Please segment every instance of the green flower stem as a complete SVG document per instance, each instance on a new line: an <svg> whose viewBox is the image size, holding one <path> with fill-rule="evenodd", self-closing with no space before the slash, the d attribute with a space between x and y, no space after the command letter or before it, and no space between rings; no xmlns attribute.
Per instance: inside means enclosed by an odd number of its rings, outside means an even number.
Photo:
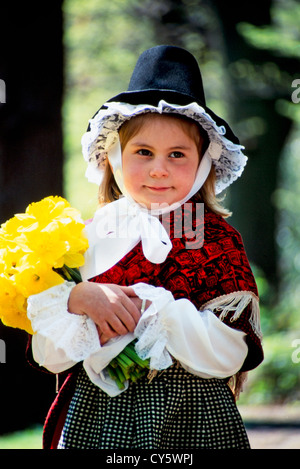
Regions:
<svg viewBox="0 0 300 469"><path fill-rule="evenodd" d="M135 372L131 374L130 379L134 382L135 382L143 376L148 372L148 369L139 369L141 370L136 370Z"/></svg>
<svg viewBox="0 0 300 469"><path fill-rule="evenodd" d="M107 370L108 372L110 377L115 381L119 389L122 390L125 388L124 384L120 381L117 375L115 374L114 369L109 366L108 365Z"/></svg>
<svg viewBox="0 0 300 469"><path fill-rule="evenodd" d="M120 366L121 368L126 380L129 380L131 375L130 376L130 371L126 368L121 365Z"/></svg>
<svg viewBox="0 0 300 469"><path fill-rule="evenodd" d="M107 368L109 375L116 383L120 390L124 390L125 386L124 384L126 380L130 380L135 382L147 373L149 368L149 360L142 360L137 354L135 350L134 345L135 341L133 341L124 348L122 352L111 361Z"/></svg>
<svg viewBox="0 0 300 469"><path fill-rule="evenodd" d="M115 369L116 371L118 379L122 382L120 383L124 383L126 380L126 378L123 372L121 367L118 367Z"/></svg>
<svg viewBox="0 0 300 469"><path fill-rule="evenodd" d="M127 355L123 354L125 353L120 353L122 354L118 355L117 360L116 360L119 365L124 368L129 370L134 368L135 367L135 363L132 360L128 359Z"/></svg>
<svg viewBox="0 0 300 469"><path fill-rule="evenodd" d="M113 368L116 368L118 365L117 361L118 360L114 359L110 362L109 366Z"/></svg>
<svg viewBox="0 0 300 469"><path fill-rule="evenodd" d="M133 348L129 345L129 347L127 347L124 349L124 353L125 353L134 361L143 368L149 366L149 361L147 360L142 360L137 354Z"/></svg>
<svg viewBox="0 0 300 469"><path fill-rule="evenodd" d="M67 266L64 266L64 267L68 272L72 279L75 283L79 283L82 282L82 278L78 268L71 268Z"/></svg>
<svg viewBox="0 0 300 469"><path fill-rule="evenodd" d="M73 281L77 284L83 281L80 273L78 269L76 268L71 268L65 265L62 267L57 269L53 269L66 280L69 281Z"/></svg>
<svg viewBox="0 0 300 469"><path fill-rule="evenodd" d="M66 266L61 267L63 268L57 269L59 274L60 273L62 277L69 281L73 280L72 279L72 278L67 268L66 267Z"/></svg>

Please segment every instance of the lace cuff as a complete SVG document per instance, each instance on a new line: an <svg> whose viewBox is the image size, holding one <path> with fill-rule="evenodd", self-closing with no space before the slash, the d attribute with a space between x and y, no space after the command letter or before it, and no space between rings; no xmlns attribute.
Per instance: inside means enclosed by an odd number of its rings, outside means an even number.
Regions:
<svg viewBox="0 0 300 469"><path fill-rule="evenodd" d="M170 302L174 302L173 294L163 288L154 287L150 285L139 283L132 287L141 299L149 300L153 303L142 316L137 327L134 334L130 333L110 340L97 352L89 357L84 362L84 367L91 381L109 395L113 397L125 391L128 387L128 382L125 383L125 389L121 390L117 387L116 383L110 378L105 368L110 362L115 357L131 342L137 337L140 337L136 347L137 355L150 357L150 369L164 369L172 364L172 359L166 348L167 337L161 322L157 320L159 312ZM148 320L150 317L154 321ZM135 332L138 331L138 336Z"/></svg>
<svg viewBox="0 0 300 469"><path fill-rule="evenodd" d="M248 348L245 342L245 333L231 328L218 319L211 310L198 311L192 303L186 299L175 300L171 294L162 288L158 288L140 284L133 287L139 297L154 301L142 316L135 330L135 334L138 339L136 351L143 359L150 358L150 368L160 370L168 367L172 362L172 357L178 360L186 370L201 377L208 378L214 377L221 378L229 377L239 371L248 353Z"/></svg>
<svg viewBox="0 0 300 469"><path fill-rule="evenodd" d="M72 314L68 312L68 300L71 289L76 285L72 282L65 282L62 284L51 288L39 294L29 297L28 302L27 315L31 322L34 333L32 340L33 358L41 365L53 372L60 372L65 370L77 363L84 360L89 356L100 348L100 344L97 330L95 324L88 316Z"/></svg>
<svg viewBox="0 0 300 469"><path fill-rule="evenodd" d="M169 303L172 307L176 304L172 293L161 287L155 287L141 283L133 286L134 291L141 299L151 301L151 305L144 313L141 317L134 333L138 340L135 348L139 356L143 359L150 358L150 369L157 370L161 370L170 366L173 362L172 358L167 350L168 334L162 319L164 309Z"/></svg>

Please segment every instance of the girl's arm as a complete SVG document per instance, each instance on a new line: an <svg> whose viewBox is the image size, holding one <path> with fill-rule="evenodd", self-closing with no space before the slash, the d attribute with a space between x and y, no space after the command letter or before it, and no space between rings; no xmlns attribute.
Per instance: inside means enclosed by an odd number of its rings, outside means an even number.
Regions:
<svg viewBox="0 0 300 469"><path fill-rule="evenodd" d="M102 284L86 282L82 282L74 287L71 291L68 302L68 309L70 313L79 314L85 314L94 321L98 329L101 345L103 345L111 338L126 334L129 332L133 332L140 318L140 308L142 301L136 294L132 287L120 286L113 284Z"/></svg>
<svg viewBox="0 0 300 469"><path fill-rule="evenodd" d="M119 336L127 337L133 337L129 333L133 331L139 319L142 300L137 296L131 288L108 284L91 284L87 282L77 285L71 282L67 282L49 289L39 294L29 297L27 313L35 333L32 338L32 348L34 360L52 372L58 373L70 368L75 364L86 359L101 350L101 346L105 344L109 339Z"/></svg>

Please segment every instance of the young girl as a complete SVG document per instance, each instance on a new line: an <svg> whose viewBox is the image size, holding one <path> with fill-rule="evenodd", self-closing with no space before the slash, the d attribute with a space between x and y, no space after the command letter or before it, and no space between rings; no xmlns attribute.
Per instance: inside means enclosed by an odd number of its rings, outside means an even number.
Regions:
<svg viewBox="0 0 300 469"><path fill-rule="evenodd" d="M249 442L235 402L244 374L263 361L257 289L239 234L224 220L230 213L222 207L216 196L240 176L246 163L242 148L226 122L206 107L199 68L193 56L183 49L169 46L158 46L144 52L138 60L127 91L111 99L94 116L82 141L84 155L88 163L87 177L100 185L99 198L101 205L86 228L89 245L81 271L83 282L77 285L66 283L29 299L28 312L35 333L31 342L34 360L55 374L71 369L49 413L44 432L44 448L144 449L249 448ZM122 392L107 373L106 366L135 337L137 354L150 359L150 373L133 383L130 379Z"/></svg>

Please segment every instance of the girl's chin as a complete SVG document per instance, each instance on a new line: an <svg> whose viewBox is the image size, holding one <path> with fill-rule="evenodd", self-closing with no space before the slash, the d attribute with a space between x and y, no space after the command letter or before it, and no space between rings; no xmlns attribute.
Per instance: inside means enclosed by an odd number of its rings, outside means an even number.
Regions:
<svg viewBox="0 0 300 469"><path fill-rule="evenodd" d="M148 209L155 209L159 207L157 206L163 206L165 207L170 206L179 201L175 200L166 200L166 198L154 198L150 200L144 200L146 199L140 200L134 200L142 206L146 207Z"/></svg>
<svg viewBox="0 0 300 469"><path fill-rule="evenodd" d="M178 194L173 190L173 194L171 189L165 190L148 190L146 191L141 191L140 193L134 194L131 193L131 197L139 204L144 207L148 209L153 209L157 208L157 205L161 205L165 207L170 206L174 204L183 200L186 195L186 192Z"/></svg>

